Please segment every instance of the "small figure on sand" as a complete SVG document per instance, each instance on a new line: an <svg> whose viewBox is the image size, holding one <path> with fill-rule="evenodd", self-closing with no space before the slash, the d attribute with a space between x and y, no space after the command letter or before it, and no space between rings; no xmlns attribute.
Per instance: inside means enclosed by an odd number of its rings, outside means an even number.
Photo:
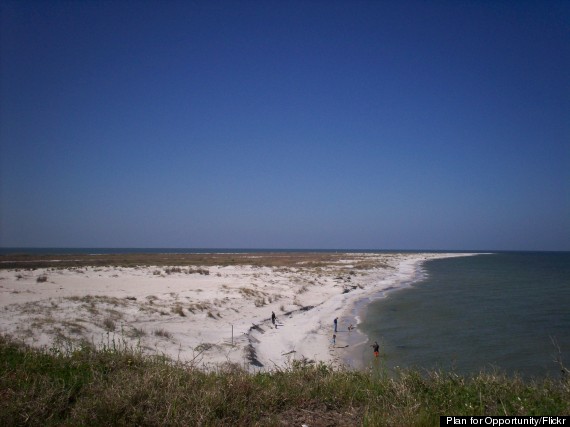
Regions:
<svg viewBox="0 0 570 427"><path fill-rule="evenodd" d="M332 343L334 347L336 344L336 334L333 334Z"/></svg>
<svg viewBox="0 0 570 427"><path fill-rule="evenodd" d="M371 346L373 349L374 354L375 358L378 358L379 356L379 345L376 340L375 343L372 345Z"/></svg>
<svg viewBox="0 0 570 427"><path fill-rule="evenodd" d="M272 319L272 323L275 327L276 323L276 316L274 312L272 310L271 321Z"/></svg>
<svg viewBox="0 0 570 427"><path fill-rule="evenodd" d="M355 328L353 325L354 324L350 324L348 327L348 331L350 332L351 331Z"/></svg>
<svg viewBox="0 0 570 427"><path fill-rule="evenodd" d="M337 330L338 322L338 317L336 317L333 322L334 324L334 331L336 334Z"/></svg>

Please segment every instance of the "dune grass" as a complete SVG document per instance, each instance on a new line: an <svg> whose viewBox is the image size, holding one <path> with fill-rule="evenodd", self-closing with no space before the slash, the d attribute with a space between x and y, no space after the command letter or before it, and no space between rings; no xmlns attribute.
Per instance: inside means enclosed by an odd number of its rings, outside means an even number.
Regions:
<svg viewBox="0 0 570 427"><path fill-rule="evenodd" d="M388 376L382 370L361 372L346 370L334 370L324 365L296 363L289 367L271 372L248 373L239 366L228 364L206 371L190 363L173 362L164 357L144 355L141 350L111 341L97 350L88 345L79 348L65 347L39 350L25 347L7 337L0 337L0 425L118 425L289 426L306 424L310 426L346 426L439 425L439 415L557 415L570 413L570 382L565 378L528 381L499 374L480 374L470 377L462 377L453 373L404 371Z"/></svg>
<svg viewBox="0 0 570 427"><path fill-rule="evenodd" d="M158 254L154 253L140 254L101 254L97 255L79 254L48 254L50 255L18 253L1 255L0 269L19 269L30 270L42 268L49 268L58 269L65 268L102 267L135 267L146 266L165 267L164 274L179 273L209 275L209 270L204 267L217 266L246 265L251 266L283 267L287 273L291 267L313 269L326 268L335 264L339 274L348 274L349 270L367 270L372 268L387 267L384 263L379 262L369 255L338 253L306 252L294 253L265 252L267 253L236 253L226 254L220 253L170 254ZM347 267L343 260L348 258L353 260L354 267ZM161 275L164 271L157 269L154 274Z"/></svg>

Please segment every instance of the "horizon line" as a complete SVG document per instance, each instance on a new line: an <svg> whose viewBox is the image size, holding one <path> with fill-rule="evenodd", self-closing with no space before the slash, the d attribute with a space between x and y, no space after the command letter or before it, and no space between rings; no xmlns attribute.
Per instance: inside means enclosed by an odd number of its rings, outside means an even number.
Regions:
<svg viewBox="0 0 570 427"><path fill-rule="evenodd" d="M172 251L176 250L191 251L238 251L247 253L248 251L257 252L356 252L360 251L369 252L462 252L481 253L490 252L494 253L509 252L570 252L570 250L532 249L452 249L416 248L412 249L396 248L383 249L379 248L318 248L270 247L200 247L152 246L95 246L91 247L87 246L0 246L0 251L50 251L58 250L75 251L95 250L120 251L135 250L137 253L145 250L163 250Z"/></svg>

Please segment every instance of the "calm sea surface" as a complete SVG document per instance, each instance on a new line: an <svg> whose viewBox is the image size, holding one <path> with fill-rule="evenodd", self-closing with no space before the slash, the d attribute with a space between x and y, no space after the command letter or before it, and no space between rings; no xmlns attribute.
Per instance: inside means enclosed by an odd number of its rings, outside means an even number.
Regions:
<svg viewBox="0 0 570 427"><path fill-rule="evenodd" d="M528 377L549 375L555 377L560 375L559 365L555 361L559 347L565 366L570 367L570 253L502 253L427 261L418 272L418 281L402 289L389 292L385 298L378 299L366 307L359 329L372 341L377 340L381 345L381 362L391 371L395 366L405 367L454 369L458 373L467 374L495 368ZM371 363L371 349L367 346L357 350L355 364L365 366Z"/></svg>

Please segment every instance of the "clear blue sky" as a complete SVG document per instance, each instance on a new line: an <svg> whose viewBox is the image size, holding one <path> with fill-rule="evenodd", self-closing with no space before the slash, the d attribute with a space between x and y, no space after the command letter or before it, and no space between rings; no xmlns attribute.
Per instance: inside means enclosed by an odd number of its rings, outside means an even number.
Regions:
<svg viewBox="0 0 570 427"><path fill-rule="evenodd" d="M183 247L570 250L570 1L94 1L0 1L0 246L65 247Z"/></svg>

